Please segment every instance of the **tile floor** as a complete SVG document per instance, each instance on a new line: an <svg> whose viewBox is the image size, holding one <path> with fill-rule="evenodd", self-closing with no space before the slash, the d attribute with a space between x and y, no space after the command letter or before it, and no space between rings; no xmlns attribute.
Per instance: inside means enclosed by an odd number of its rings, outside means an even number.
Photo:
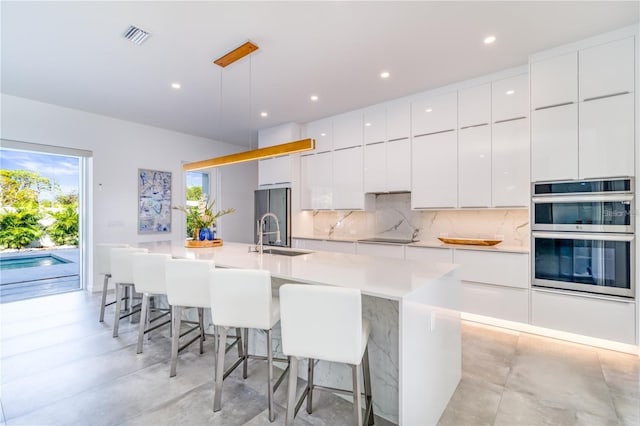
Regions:
<svg viewBox="0 0 640 426"><path fill-rule="evenodd" d="M265 364L255 361L250 363L249 378L244 381L235 371L225 382L222 412L213 414L213 360L212 343L210 338L201 357L195 347L180 356L177 377L168 378L169 339L161 332L154 334L145 344L145 353L135 355L136 325L124 321L118 339L111 338L110 319L104 323L98 323L99 296L80 291L0 305L1 334L0 399L2 410L1 425L199 425L268 425L264 387ZM469 323L463 323L463 378L440 421L440 425L542 425L605 424L640 425L640 361L639 357L524 334L500 330ZM348 424L351 413L350 404L332 395L318 392L314 400L315 410L311 417L302 409L295 422L299 425L333 425ZM276 392L276 424L284 424L285 387ZM385 426L385 420L377 419L376 424Z"/></svg>

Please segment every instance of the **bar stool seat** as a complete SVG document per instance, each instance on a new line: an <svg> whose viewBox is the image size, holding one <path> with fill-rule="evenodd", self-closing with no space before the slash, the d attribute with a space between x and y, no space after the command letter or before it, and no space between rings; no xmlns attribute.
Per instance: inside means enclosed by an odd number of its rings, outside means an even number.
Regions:
<svg viewBox="0 0 640 426"><path fill-rule="evenodd" d="M136 305L130 304L127 314L121 314L121 305L123 298L123 291L125 297L130 300L133 299L134 290L133 265L133 253L147 253L148 249L128 247L126 248L112 248L110 254L111 273L116 289L116 305L113 328L113 337L118 337L120 320L131 316L140 311L140 304Z"/></svg>
<svg viewBox="0 0 640 426"><path fill-rule="evenodd" d="M355 425L361 426L363 422L360 381L362 376L364 384L364 394L366 402L364 420L371 426L374 420L367 344L370 330L369 322L362 319L361 309L361 295L360 290L317 285L284 284L280 288L282 345L283 353L290 358L290 368L288 386L286 425L293 425L294 418L305 399L307 403L307 413L312 414L313 394L314 389L325 389L333 392L353 394L353 415ZM351 391L314 385L314 368L317 360L345 363L351 365L353 387ZM308 358L308 382L300 397L296 399L296 388L298 372L298 362L299 358Z"/></svg>
<svg viewBox="0 0 640 426"><path fill-rule="evenodd" d="M165 266L167 260L172 258L169 254L147 253L134 253L132 261L134 285L135 291L142 294L142 300L139 327L137 347L136 353L143 353L143 345L144 335L163 326L172 324L170 319L152 326L151 324L162 319L171 313L170 309L162 309L151 306L155 296L167 296ZM160 313L153 318L150 317L152 312ZM169 327L171 335L171 327Z"/></svg>
<svg viewBox="0 0 640 426"><path fill-rule="evenodd" d="M117 244L119 243L111 244L102 243L96 244L95 253L95 268L98 274L104 275L103 287L102 291L100 312L99 319L100 323L104 321L105 308L116 303L115 299L108 303L106 303L108 287L108 283L111 276L110 253L112 248L121 248L130 247L126 244Z"/></svg>
<svg viewBox="0 0 640 426"><path fill-rule="evenodd" d="M214 261L186 259L166 259L165 264L166 288L168 301L171 307L172 325L172 339L170 377L176 376L178 354L198 339L200 343L200 354L204 354L204 342L205 338L203 309L211 307L211 300L209 294L209 272L215 268ZM183 321L181 317L183 309L196 308L198 313L198 322ZM199 333L180 347L180 338L197 331ZM182 321L195 325L186 331L181 333L181 327Z"/></svg>
<svg viewBox="0 0 640 426"><path fill-rule="evenodd" d="M243 364L243 378L247 379L247 364L249 358L267 360L268 366L267 383L268 405L268 415L270 423L275 420L275 415L273 403L273 395L283 380L288 370L288 366L275 383L273 383L273 365L272 330L280 319L279 299L272 297L271 284L271 276L268 271L239 269L218 269L211 271L210 291L212 311L212 319L219 337L215 375L214 412L221 411L222 388L224 379L241 364ZM244 342L244 347L235 363L225 371L224 367L225 355L228 349L225 344L228 328L242 328L240 346ZM266 331L267 337L267 357L248 355L248 328ZM286 363L287 359L275 359Z"/></svg>

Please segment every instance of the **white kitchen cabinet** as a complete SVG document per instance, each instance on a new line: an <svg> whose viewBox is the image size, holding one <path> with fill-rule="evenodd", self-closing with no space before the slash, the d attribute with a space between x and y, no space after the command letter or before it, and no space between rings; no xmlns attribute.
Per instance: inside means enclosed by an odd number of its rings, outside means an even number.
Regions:
<svg viewBox="0 0 640 426"><path fill-rule="evenodd" d="M357 254L362 255L370 256L391 258L398 259L404 259L404 253L405 245L390 244L370 243L357 242Z"/></svg>
<svg viewBox="0 0 640 426"><path fill-rule="evenodd" d="M316 148L315 152L318 153L329 151L333 148L333 125L330 118L326 118L308 123L306 129L306 137L311 138L316 140Z"/></svg>
<svg viewBox="0 0 640 426"><path fill-rule="evenodd" d="M363 156L362 147L356 147L339 150L333 152L333 189L332 208L336 210L360 210L365 209L365 197L363 183Z"/></svg>
<svg viewBox="0 0 640 426"><path fill-rule="evenodd" d="M457 167L457 131L453 130L446 132L414 137L412 141L412 180L411 205L412 209L429 208L453 208L457 207L458 172Z"/></svg>
<svg viewBox="0 0 640 426"><path fill-rule="evenodd" d="M579 51L579 100L586 100L609 95L630 92L634 92L634 36L588 48Z"/></svg>
<svg viewBox="0 0 640 426"><path fill-rule="evenodd" d="M356 254L356 242L340 241L333 241L314 239L297 238L292 240L292 244L294 248L303 249L314 251L324 251L341 253Z"/></svg>
<svg viewBox="0 0 640 426"><path fill-rule="evenodd" d="M386 142L386 191L390 192L411 191L411 143L409 139L397 139Z"/></svg>
<svg viewBox="0 0 640 426"><path fill-rule="evenodd" d="M623 176L634 176L634 96L631 92L627 94L582 102L579 105L579 178L585 178Z"/></svg>
<svg viewBox="0 0 640 426"><path fill-rule="evenodd" d="M416 136L457 129L457 92L451 92L443 95L429 97L414 101L411 106L412 122L412 135Z"/></svg>
<svg viewBox="0 0 640 426"><path fill-rule="evenodd" d="M578 55L576 51L565 54L533 62L530 67L531 73L531 106L533 110L578 101Z"/></svg>
<svg viewBox="0 0 640 426"><path fill-rule="evenodd" d="M299 123L287 123L277 126L259 130L258 135L258 146L261 148L285 143L300 140L301 131Z"/></svg>
<svg viewBox="0 0 640 426"><path fill-rule="evenodd" d="M358 110L338 115L333 117L333 149L336 150L357 146L361 146L363 143L363 114L362 110Z"/></svg>
<svg viewBox="0 0 640 426"><path fill-rule="evenodd" d="M386 172L387 165L386 150L386 144L384 141L364 146L364 191L368 193L379 193L387 191Z"/></svg>
<svg viewBox="0 0 640 426"><path fill-rule="evenodd" d="M394 100L386 103L387 135L387 140L392 141L400 139L405 139L410 137L411 133L410 125L411 121L411 107L409 102L405 100Z"/></svg>
<svg viewBox="0 0 640 426"><path fill-rule="evenodd" d="M275 184L288 183L292 181L292 172L293 158L290 156L284 156L280 157L276 157L262 160L260 160L258 165L259 177L259 185L270 185Z"/></svg>
<svg viewBox="0 0 640 426"><path fill-rule="evenodd" d="M531 162L531 178L533 182L541 181L578 178L578 107L576 103L563 106L532 111Z"/></svg>
<svg viewBox="0 0 640 426"><path fill-rule="evenodd" d="M471 126L491 124L491 84L487 83L479 86L463 89L458 92L458 127L460 129Z"/></svg>
<svg viewBox="0 0 640 426"><path fill-rule="evenodd" d="M529 311L529 291L524 289L462 281L461 286L461 311L463 312L527 324L528 323Z"/></svg>
<svg viewBox="0 0 640 426"><path fill-rule="evenodd" d="M516 76L492 82L492 94L491 99L492 117L493 123L498 123L502 121L529 116L529 85L528 74L522 74Z"/></svg>
<svg viewBox="0 0 640 426"><path fill-rule="evenodd" d="M460 279L464 281L528 289L529 275L528 271L529 259L529 253L515 253L507 252L461 249L455 249L453 262L461 265Z"/></svg>
<svg viewBox="0 0 640 426"><path fill-rule="evenodd" d="M301 209L306 210L312 210L331 209L333 204L332 199L333 195L332 191L333 179L333 164L331 151L319 154L311 155L301 157Z"/></svg>
<svg viewBox="0 0 640 426"><path fill-rule="evenodd" d="M540 290L531 290L531 321L532 325L630 344L636 344L636 334L635 303L631 300L620 300L592 297L582 295Z"/></svg>
<svg viewBox="0 0 640 426"><path fill-rule="evenodd" d="M529 118L524 118L494 123L492 127L492 160L491 164L492 172L492 203L494 207L517 207L529 205L530 187L530 135Z"/></svg>
<svg viewBox="0 0 640 426"><path fill-rule="evenodd" d="M364 143L367 144L382 142L387 141L387 117L385 105L377 105L377 106L365 109L363 113L363 119Z"/></svg>
<svg viewBox="0 0 640 426"><path fill-rule="evenodd" d="M489 207L491 203L491 189L492 185L491 178L491 126L487 125L470 127L459 130L458 149L458 198L460 207Z"/></svg>
<svg viewBox="0 0 640 426"><path fill-rule="evenodd" d="M447 248L421 247L417 246L407 246L405 250L405 259L410 260L414 260L422 262L430 263L434 262L453 263L453 249Z"/></svg>

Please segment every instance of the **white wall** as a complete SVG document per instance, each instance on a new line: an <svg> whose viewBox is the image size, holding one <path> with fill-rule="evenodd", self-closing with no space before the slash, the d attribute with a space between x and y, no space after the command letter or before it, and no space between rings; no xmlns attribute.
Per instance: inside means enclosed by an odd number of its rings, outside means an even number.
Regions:
<svg viewBox="0 0 640 426"><path fill-rule="evenodd" d="M243 150L243 148L226 143L171 131L8 95L2 94L1 107L0 137L4 139L93 151L89 193L90 215L87 254L91 260L90 248L93 243L112 242L123 242L132 243L162 239L182 240L184 233L184 214L173 210L171 234L137 235L137 175L138 167L172 172L172 204L184 204L184 176L181 163L200 160ZM235 207L238 211L233 219L228 221L224 217L223 238L241 241L248 240L244 227L251 232L253 219L253 192L257 184L257 163L249 163L239 167L220 168L219 174L222 185L218 196L224 199L219 207ZM87 284L89 288L101 280L95 275ZM237 200L239 205L232 204Z"/></svg>

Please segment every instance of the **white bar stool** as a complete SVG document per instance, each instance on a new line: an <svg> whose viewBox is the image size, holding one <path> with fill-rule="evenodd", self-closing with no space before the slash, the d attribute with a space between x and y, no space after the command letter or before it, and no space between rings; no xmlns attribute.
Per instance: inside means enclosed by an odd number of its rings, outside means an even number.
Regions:
<svg viewBox="0 0 640 426"><path fill-rule="evenodd" d="M363 369L364 394L366 401L364 420L371 426L374 420L367 345L370 327L368 321L361 319L361 294L359 290L326 286L311 285L284 284L280 289L282 344L283 353L290 358L286 425L292 425L296 415L306 396L307 402L307 413L312 414L312 398L314 389L324 389L332 392L353 394L354 402L353 406L354 424L358 426L363 424L361 401L360 372L361 364ZM313 380L314 360L322 360L349 364L352 370L353 392L349 391L314 385ZM296 403L296 388L299 358L308 358L308 384Z"/></svg>
<svg viewBox="0 0 640 426"><path fill-rule="evenodd" d="M173 323L171 356L170 377L176 376L177 354L197 340L200 339L200 354L204 353L204 339L205 341L203 314L204 308L211 308L211 303L209 292L209 272L215 268L214 261L183 259L166 259L165 264L165 271L168 302L171 306ZM195 326L181 334L181 316L183 308L197 308L198 314L198 322L184 321ZM179 338L199 330L198 335L194 337L183 345L179 347Z"/></svg>
<svg viewBox="0 0 640 426"><path fill-rule="evenodd" d="M131 316L139 311L139 305L134 306L132 302L134 290L133 267L133 259L132 257L134 253L145 253L149 250L142 248L135 248L129 247L127 248L112 248L110 254L110 261L112 278L115 284L116 296L116 304L113 328L113 337L118 337L119 325L120 320ZM121 304L123 297L123 290L125 298L131 301L127 314L121 314Z"/></svg>
<svg viewBox="0 0 640 426"><path fill-rule="evenodd" d="M210 272L210 291L212 310L212 318L217 330L218 339L214 402L214 412L221 411L222 384L225 378L242 363L243 367L243 378L247 378L247 363L249 358L268 361L268 378L267 383L269 422L276 420L273 406L273 394L282 382L287 371L288 367L273 385L273 377L272 329L280 319L278 298L272 298L271 281L271 276L268 271L235 269L216 269ZM229 328L244 329L240 335L244 334L244 350L239 352L239 357L228 370L224 370L225 353L227 352L226 339ZM266 331L267 337L267 357L248 354L248 328ZM278 361L287 362L286 358ZM242 345L242 338L238 344Z"/></svg>
<svg viewBox="0 0 640 426"><path fill-rule="evenodd" d="M163 295L167 295L166 286L165 265L167 260L172 258L169 254L147 253L133 253L133 276L135 291L142 294L142 299L137 346L137 354L143 353L143 342L145 334L171 323L170 319L161 323L151 326L152 323L170 314L170 309L164 309L154 308L153 310L162 313L154 318L149 317L152 311L151 306L154 296Z"/></svg>
<svg viewBox="0 0 640 426"><path fill-rule="evenodd" d="M110 254L111 248L124 248L129 246L126 244L106 244L102 243L100 244L96 244L95 251L95 268L98 273L104 275L104 279L102 292L100 314L99 319L100 323L104 321L105 308L116 303L115 299L107 304L106 302L109 278L111 278Z"/></svg>

